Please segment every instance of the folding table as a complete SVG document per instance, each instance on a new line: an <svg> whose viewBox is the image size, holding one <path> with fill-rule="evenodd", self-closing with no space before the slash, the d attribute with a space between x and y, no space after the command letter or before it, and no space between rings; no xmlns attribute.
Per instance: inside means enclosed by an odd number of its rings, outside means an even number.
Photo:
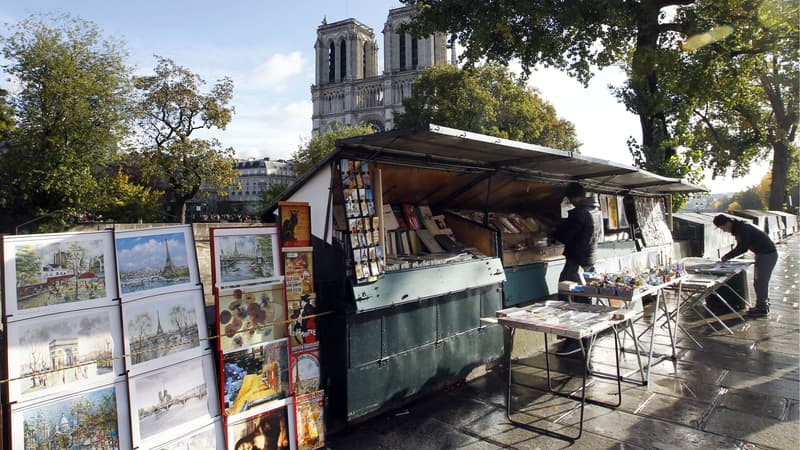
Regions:
<svg viewBox="0 0 800 450"><path fill-rule="evenodd" d="M532 431L571 441L579 439L582 434L585 402L611 407L618 407L621 403L621 379L619 361L619 339L617 327L623 324L630 325L630 321L640 313L625 309L595 305L578 304L562 302L547 302L524 307L516 307L497 311L497 322L509 329L510 335L509 344L510 348L506 350L508 371L506 401L506 418L514 425ZM545 357L548 389L551 394L580 401L580 416L579 429L576 437L517 421L511 418L512 354L515 332L517 328L525 329L544 333ZM551 381L547 333L578 340L584 353L582 339L591 338L608 329L613 330L615 341L616 371L617 391L618 399L615 404L586 397L586 380L589 374L589 359L585 359L582 376L582 387L579 395L559 391L553 388Z"/></svg>

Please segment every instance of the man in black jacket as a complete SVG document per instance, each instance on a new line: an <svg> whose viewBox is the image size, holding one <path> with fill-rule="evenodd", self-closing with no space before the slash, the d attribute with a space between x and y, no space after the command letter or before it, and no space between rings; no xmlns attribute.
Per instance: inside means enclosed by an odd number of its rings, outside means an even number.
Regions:
<svg viewBox="0 0 800 450"><path fill-rule="evenodd" d="M722 230L732 234L737 239L737 246L722 257L723 262L743 254L750 249L755 255L754 278L754 287L756 294L756 306L748 310L748 316L753 317L764 317L768 315L770 305L768 295L768 287L772 272L777 261L778 255L774 244L766 233L751 224L720 214L713 219L713 223Z"/></svg>
<svg viewBox="0 0 800 450"><path fill-rule="evenodd" d="M569 211L567 220L558 227L554 234L555 239L564 244L565 265L559 277L559 281L572 281L583 284L583 279L580 272L581 267L584 271L593 271L595 262L595 252L600 231L598 221L602 224L602 220L599 210L593 197L587 197L584 187L577 182L573 182L566 187L565 195L574 208ZM581 350L577 340L568 339L557 354L562 355L576 353ZM574 302L591 303L591 299L586 297L575 297Z"/></svg>

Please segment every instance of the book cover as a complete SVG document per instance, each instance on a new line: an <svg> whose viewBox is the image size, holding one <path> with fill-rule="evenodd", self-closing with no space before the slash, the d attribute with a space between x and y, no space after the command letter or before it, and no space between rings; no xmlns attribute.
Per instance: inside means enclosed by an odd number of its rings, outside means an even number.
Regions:
<svg viewBox="0 0 800 450"><path fill-rule="evenodd" d="M396 220L398 223L398 229L407 229L408 225L405 220L403 211L402 206L398 205L391 205L391 208Z"/></svg>
<svg viewBox="0 0 800 450"><path fill-rule="evenodd" d="M406 203L402 204L403 217L404 217L409 229L415 230L420 228L420 221L417 215L415 206L413 204Z"/></svg>
<svg viewBox="0 0 800 450"><path fill-rule="evenodd" d="M390 204L383 204L383 218L384 228L387 230L395 230L401 227L400 226Z"/></svg>

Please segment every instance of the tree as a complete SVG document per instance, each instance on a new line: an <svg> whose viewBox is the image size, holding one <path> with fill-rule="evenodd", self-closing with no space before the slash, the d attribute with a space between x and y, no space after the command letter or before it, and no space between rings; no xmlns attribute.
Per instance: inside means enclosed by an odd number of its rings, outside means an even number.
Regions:
<svg viewBox="0 0 800 450"><path fill-rule="evenodd" d="M271 184L266 190L262 192L262 196L259 200L259 209L262 215L265 213L266 208L270 206L273 202L289 185L288 183L278 183L274 184Z"/></svg>
<svg viewBox="0 0 800 450"><path fill-rule="evenodd" d="M0 196L5 197L9 208L23 219L57 211L90 209L102 192L104 175L103 167L125 134L129 107L129 68L122 62L125 53L120 42L103 39L97 27L90 22L65 16L54 17L49 20L43 16L33 16L12 27L13 33L0 38L6 63L3 68L20 89L10 100L16 120L16 128L11 131L0 168Z"/></svg>
<svg viewBox="0 0 800 450"><path fill-rule="evenodd" d="M32 284L40 281L42 272L42 264L41 257L38 256L34 247L30 245L22 245L17 248L15 258L15 266L17 286Z"/></svg>
<svg viewBox="0 0 800 450"><path fill-rule="evenodd" d="M0 155L4 151L2 150L5 145L5 141L9 138L15 126L14 115L14 111L7 99L9 94L6 90L0 89Z"/></svg>
<svg viewBox="0 0 800 450"><path fill-rule="evenodd" d="M225 189L233 185L236 176L234 151L231 147L223 148L218 140L193 138L192 134L197 130L216 128L223 131L232 119L233 108L228 106L233 94L233 81L227 77L220 80L206 93L199 92L206 83L201 77L165 58L156 57L158 62L154 70L155 75L135 78L135 86L140 96L138 102L140 109L139 124L144 144L140 149L138 162L141 166L143 177L153 183L162 183L168 196L175 201L179 219L184 223L186 215L186 201L198 195L216 194L222 196L226 195Z"/></svg>
<svg viewBox="0 0 800 450"><path fill-rule="evenodd" d="M160 201L164 192L148 187L142 186L132 182L129 176L124 173L122 169L118 169L117 174L110 178L103 201L99 203L96 212L106 218L123 223L134 223L138 221L155 221L161 219Z"/></svg>
<svg viewBox="0 0 800 450"><path fill-rule="evenodd" d="M526 87L524 81L519 79L506 68L496 63L469 67L462 70L454 66L444 65L433 66L424 70L422 76L413 83L412 96L403 101L405 111L396 118L397 127L412 127L421 123L435 123L450 127L571 151L579 146L573 125L569 122L558 118L552 105L544 101L534 90Z"/></svg>
<svg viewBox="0 0 800 450"><path fill-rule="evenodd" d="M292 158L296 177L299 178L313 167L335 149L337 140L357 136L373 134L375 130L365 122L354 126L343 126L338 124L328 131L312 138L299 146L297 151L292 154Z"/></svg>
<svg viewBox="0 0 800 450"><path fill-rule="evenodd" d="M640 1L598 0L571 2L540 0L521 2L510 0L401 0L406 4L418 3L418 13L406 28L414 34L425 35L435 31L451 32L465 47L464 57L470 64L485 58L506 63L517 57L526 71L539 66L559 68L586 85L594 69L620 64L627 72L627 81L614 90L617 97L633 113L639 116L641 128L641 140L629 139L629 148L637 166L663 175L688 178L695 182L699 175L696 162L705 156L700 150L692 149L685 153L676 152L682 136L688 130L678 121L692 114L694 92L681 85L670 74L681 73L697 76L697 68L687 66L681 44L702 28L697 15L692 12L701 3L711 5L719 3L708 0L644 0ZM704 43L711 43L724 37L725 33L710 33ZM792 20L797 15L787 14L787 20ZM714 50L717 44L707 46ZM718 10L726 11L723 4Z"/></svg>
<svg viewBox="0 0 800 450"><path fill-rule="evenodd" d="M697 8L684 11L688 22L697 24L694 31L701 35L702 29L725 30L729 35L725 40L687 53L684 67L669 75L676 80L675 90L682 88L689 91L681 97L691 105L691 114L684 117L681 125L686 129L684 145L691 146L705 156L704 163L716 175L723 174L732 166L734 175L747 174L751 160L766 159L772 152L772 175L768 205L770 209L782 210L791 186L796 185L798 164L797 131L800 114L797 109L800 98L800 26L798 22L798 3L793 1L737 0L709 1L698 2Z"/></svg>

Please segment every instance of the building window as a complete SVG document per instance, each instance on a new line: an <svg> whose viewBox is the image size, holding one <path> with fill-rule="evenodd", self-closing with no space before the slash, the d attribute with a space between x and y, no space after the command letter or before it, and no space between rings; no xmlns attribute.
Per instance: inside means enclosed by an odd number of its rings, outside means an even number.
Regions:
<svg viewBox="0 0 800 450"><path fill-rule="evenodd" d="M347 62L346 41L342 40L340 44L340 81L344 80L347 74Z"/></svg>
<svg viewBox="0 0 800 450"><path fill-rule="evenodd" d="M411 68L415 70L416 69L418 68L418 42L416 38L412 38L411 45L412 60L412 64Z"/></svg>
<svg viewBox="0 0 800 450"><path fill-rule="evenodd" d="M335 82L335 46L333 42L331 42L329 50L329 82Z"/></svg>
<svg viewBox="0 0 800 450"><path fill-rule="evenodd" d="M406 52L405 37L405 33L401 32L398 36L399 36L399 67L401 71L406 70Z"/></svg>
<svg viewBox="0 0 800 450"><path fill-rule="evenodd" d="M367 60L368 62L367 54L369 50L367 41L363 44L362 63L362 78L366 78L367 76Z"/></svg>

